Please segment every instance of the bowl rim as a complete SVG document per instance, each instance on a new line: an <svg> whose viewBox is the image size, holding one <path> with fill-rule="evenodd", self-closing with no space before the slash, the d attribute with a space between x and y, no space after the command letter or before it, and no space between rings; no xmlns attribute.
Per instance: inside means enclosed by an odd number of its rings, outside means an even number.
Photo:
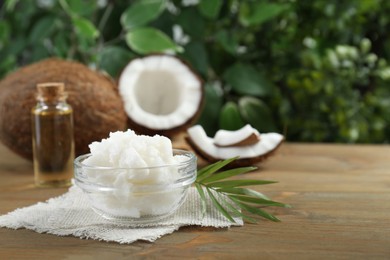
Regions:
<svg viewBox="0 0 390 260"><path fill-rule="evenodd" d="M89 153L80 155L74 159L74 166L79 168L105 170L136 170L157 169L169 167L182 167L188 165L192 163L196 163L197 158L194 152L182 149L172 149L174 156L175 154L176 153L180 153L176 155L186 155L189 157L187 160L178 162L176 163L160 165L155 166L139 167L123 167L101 166L97 166L85 164L82 161L91 156L93 154Z"/></svg>

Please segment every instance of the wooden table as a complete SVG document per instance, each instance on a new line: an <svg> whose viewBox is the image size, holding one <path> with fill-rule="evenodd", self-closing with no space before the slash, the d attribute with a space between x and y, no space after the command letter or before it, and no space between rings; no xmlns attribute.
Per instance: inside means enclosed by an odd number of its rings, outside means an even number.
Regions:
<svg viewBox="0 0 390 260"><path fill-rule="evenodd" d="M141 241L128 245L87 240L71 237L59 237L47 234L39 234L25 229L15 230L0 228L0 259L34 258L63 259L76 258L101 259L156 258L160 259L185 258L212 259L216 258L241 259L390 259L390 146L384 145L283 144L279 151L260 166L258 171L244 177L277 180L277 184L262 186L260 190L272 198L293 205L291 209L270 208L283 222L277 223L264 220L256 224L246 224L242 227L236 227L228 229L216 229L196 227L186 227L170 235L165 236L153 243ZM0 144L0 214L4 214L17 208L30 205L64 193L66 189L39 189L32 186L33 179L31 163L21 159Z"/></svg>

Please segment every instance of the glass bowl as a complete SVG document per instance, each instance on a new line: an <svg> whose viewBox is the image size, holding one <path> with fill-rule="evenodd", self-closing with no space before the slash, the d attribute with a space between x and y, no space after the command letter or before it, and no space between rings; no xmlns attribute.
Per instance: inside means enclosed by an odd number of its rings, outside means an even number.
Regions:
<svg viewBox="0 0 390 260"><path fill-rule="evenodd" d="M177 210L185 200L188 189L195 180L197 173L197 160L195 155L191 152L173 149L173 153L180 161L174 164L140 168L123 168L90 166L83 163L85 159L91 156L91 154L81 155L74 160L75 184L83 190L87 195L90 201L92 209L104 218L118 222L133 223L148 223L157 221L169 216Z"/></svg>

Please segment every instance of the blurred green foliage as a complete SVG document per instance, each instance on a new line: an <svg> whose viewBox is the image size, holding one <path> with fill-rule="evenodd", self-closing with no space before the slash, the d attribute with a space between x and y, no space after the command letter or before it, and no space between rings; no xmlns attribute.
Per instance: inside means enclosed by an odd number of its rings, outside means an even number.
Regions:
<svg viewBox="0 0 390 260"><path fill-rule="evenodd" d="M31 0L27 1L6 0L0 10L0 77L21 66L52 56L78 60L94 68L105 71L115 78L129 59L150 53L163 52L175 54L190 63L205 81L206 103L200 121L210 136L219 128L234 130L249 122L262 132L273 131L283 132L289 141L304 141L381 143L390 141L390 53L388 32L390 28L390 1L384 0L315 1L281 0L158 0L127 1L121 0Z"/></svg>

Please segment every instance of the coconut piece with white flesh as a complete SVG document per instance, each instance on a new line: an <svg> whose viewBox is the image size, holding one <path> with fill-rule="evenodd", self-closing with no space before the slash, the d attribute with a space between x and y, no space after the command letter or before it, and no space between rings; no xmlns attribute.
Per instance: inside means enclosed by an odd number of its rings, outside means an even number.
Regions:
<svg viewBox="0 0 390 260"><path fill-rule="evenodd" d="M214 137L214 144L217 146L223 147L242 146L251 145L256 143L260 141L260 133L254 128L250 125L248 124L246 125L240 129L233 131L224 130L222 129L217 131L217 132Z"/></svg>
<svg viewBox="0 0 390 260"><path fill-rule="evenodd" d="M214 138L208 137L203 127L198 124L187 129L187 141L196 152L207 161L212 162L227 159L234 157L240 157L236 161L236 165L244 166L254 164L262 161L272 154L280 145L284 139L283 135L276 133L262 133L259 141L253 144L244 146L238 146L220 147L215 144Z"/></svg>
<svg viewBox="0 0 390 260"><path fill-rule="evenodd" d="M202 82L198 76L182 61L174 56L166 55L151 55L145 57L132 60L124 69L119 79L119 92L125 106L125 111L129 118L129 126L137 132L143 134L161 134L169 136L183 129L193 123L199 114L203 98L203 89Z"/></svg>

